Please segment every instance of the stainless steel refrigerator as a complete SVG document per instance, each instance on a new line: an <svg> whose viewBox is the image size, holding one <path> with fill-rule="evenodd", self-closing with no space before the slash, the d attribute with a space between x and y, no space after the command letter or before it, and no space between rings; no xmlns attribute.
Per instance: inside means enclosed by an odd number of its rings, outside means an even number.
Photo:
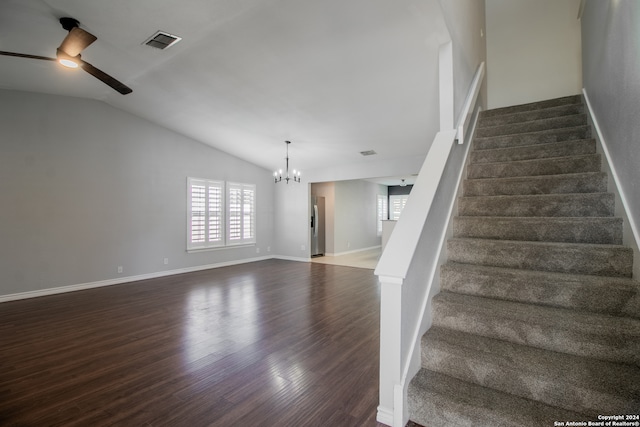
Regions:
<svg viewBox="0 0 640 427"><path fill-rule="evenodd" d="M323 256L325 253L325 198L323 197L312 196L311 201L312 208L310 225L311 227L311 257Z"/></svg>

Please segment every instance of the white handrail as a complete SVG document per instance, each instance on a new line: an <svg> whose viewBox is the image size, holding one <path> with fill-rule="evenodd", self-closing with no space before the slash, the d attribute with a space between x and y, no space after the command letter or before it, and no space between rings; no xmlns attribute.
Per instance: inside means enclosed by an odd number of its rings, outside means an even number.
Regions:
<svg viewBox="0 0 640 427"><path fill-rule="evenodd" d="M478 67L471 85L461 116L457 129L438 132L424 162L412 191L412 195L420 193L420 196L409 198L403 212L404 220L398 221L375 270L375 275L399 278L405 278L423 226L434 198L438 184L448 156L448 150L444 156L442 151L446 149L443 140L448 140L453 132L453 137L458 139L459 143L464 143L464 132L469 123L473 113L472 108L477 100L484 74L485 63L483 61ZM409 208L412 203L421 203L415 208ZM420 230L416 230L416 224L421 224ZM413 201L420 198L419 202ZM420 188L426 186L424 190Z"/></svg>
<svg viewBox="0 0 640 427"><path fill-rule="evenodd" d="M435 217L439 215L447 221L451 214L455 195L450 192L446 197L450 198L448 207L442 208L442 197L437 201L438 189L445 175L450 176L445 180L447 188L458 187L462 174L461 170L455 169L457 176L452 183L451 170L446 168L457 137L459 143L464 143L466 136L471 135L477 118L476 107L485 69L484 62L478 66L470 87L457 128L438 132L430 148L403 212L392 233L375 271L381 284L381 304L380 405L378 409L378 421L401 427L406 421L406 394L410 372L415 372L417 348L424 325L426 306L437 269L440 250L445 240L446 230L436 231L437 239L432 230L426 233L427 218L433 209ZM417 259L416 252L424 251L426 238L430 239L429 245L438 249L428 254L428 259ZM463 154L457 150L454 168L461 167L468 151L468 147ZM430 226L435 226L443 219L438 219ZM448 210L444 215L440 212Z"/></svg>
<svg viewBox="0 0 640 427"><path fill-rule="evenodd" d="M471 85L471 89L467 96L457 128L458 130L457 136L458 144L464 144L466 135L465 131L468 127L473 114L473 106L475 106L481 87L481 83L484 76L485 63L483 61L479 66L475 74L474 79Z"/></svg>

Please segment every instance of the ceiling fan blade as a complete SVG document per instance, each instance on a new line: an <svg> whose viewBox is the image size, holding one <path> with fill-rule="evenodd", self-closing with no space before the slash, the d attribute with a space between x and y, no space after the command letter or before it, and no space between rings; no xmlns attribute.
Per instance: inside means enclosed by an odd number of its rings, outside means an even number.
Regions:
<svg viewBox="0 0 640 427"><path fill-rule="evenodd" d="M119 81L100 70L95 67L86 61L82 61L81 66L83 70L100 80L121 94L124 95L131 93L133 90Z"/></svg>
<svg viewBox="0 0 640 427"><path fill-rule="evenodd" d="M61 50L70 56L74 57L81 53L84 49L97 40L97 37L78 27L73 27L63 41L59 48Z"/></svg>
<svg viewBox="0 0 640 427"><path fill-rule="evenodd" d="M32 55L19 53L3 51L0 51L0 55L18 57L33 59L43 60L56 61L57 59L55 58L47 57L36 55Z"/></svg>

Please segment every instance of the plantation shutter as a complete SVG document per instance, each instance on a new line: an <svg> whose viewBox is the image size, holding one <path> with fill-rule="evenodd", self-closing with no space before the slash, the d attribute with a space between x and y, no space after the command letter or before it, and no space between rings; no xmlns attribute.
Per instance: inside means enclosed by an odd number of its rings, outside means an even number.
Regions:
<svg viewBox="0 0 640 427"><path fill-rule="evenodd" d="M222 199L223 191L223 182L193 178L188 178L188 228L187 249L195 249L219 246L224 244L222 227L223 221Z"/></svg>
<svg viewBox="0 0 640 427"><path fill-rule="evenodd" d="M398 220L405 205L408 199L409 195L390 195L391 215L390 219L394 220Z"/></svg>
<svg viewBox="0 0 640 427"><path fill-rule="evenodd" d="M255 243L255 185L235 183L228 183L227 188L227 213L228 217L227 226L227 244L231 245Z"/></svg>
<svg viewBox="0 0 640 427"><path fill-rule="evenodd" d="M382 235L382 221L388 219L388 200L386 195L377 195L377 235L380 236Z"/></svg>

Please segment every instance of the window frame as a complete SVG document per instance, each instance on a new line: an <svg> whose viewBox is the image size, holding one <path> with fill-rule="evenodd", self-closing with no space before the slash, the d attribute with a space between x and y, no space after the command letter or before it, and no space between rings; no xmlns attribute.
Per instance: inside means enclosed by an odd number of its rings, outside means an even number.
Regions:
<svg viewBox="0 0 640 427"><path fill-rule="evenodd" d="M257 228L256 197L257 193L255 184L228 182L217 180L192 177L187 177L187 221L186 240L187 252L219 249L244 245L254 245L256 241ZM239 238L232 238L232 220L239 220ZM232 206L232 193L239 191L240 195L239 205ZM202 236L194 242L194 234L197 226ZM200 187L198 200L194 200L194 187ZM217 224L217 233L212 238L211 229ZM197 217L200 224L193 225ZM195 211L197 207L199 214Z"/></svg>

